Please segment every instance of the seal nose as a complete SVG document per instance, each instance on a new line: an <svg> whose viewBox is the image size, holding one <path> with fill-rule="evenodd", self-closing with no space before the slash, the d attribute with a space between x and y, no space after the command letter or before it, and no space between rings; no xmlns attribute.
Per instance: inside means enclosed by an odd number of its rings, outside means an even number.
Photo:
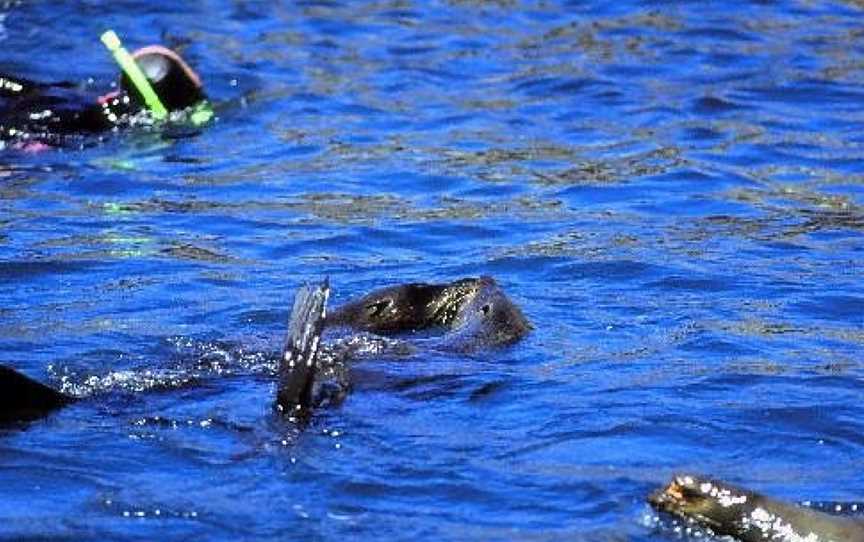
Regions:
<svg viewBox="0 0 864 542"><path fill-rule="evenodd" d="M669 507L681 502L685 499L685 494L687 483L690 477L676 476L667 485L651 493L646 499L648 503L662 510L668 510Z"/></svg>

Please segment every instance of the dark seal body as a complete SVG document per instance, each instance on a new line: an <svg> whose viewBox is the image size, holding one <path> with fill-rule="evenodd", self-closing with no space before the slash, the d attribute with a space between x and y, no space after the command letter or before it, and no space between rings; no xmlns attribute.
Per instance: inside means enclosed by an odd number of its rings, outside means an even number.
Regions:
<svg viewBox="0 0 864 542"><path fill-rule="evenodd" d="M657 509L693 522L717 535L728 535L745 542L864 542L864 522L853 518L834 516L815 510L779 501L752 491L734 486L721 481L690 475L678 475L667 486L648 497L649 503Z"/></svg>
<svg viewBox="0 0 864 542"><path fill-rule="evenodd" d="M409 283L381 288L343 305L327 316L326 323L328 327L346 326L354 330L385 335L416 331L449 325L464 300L475 291L476 279L463 279L447 284Z"/></svg>

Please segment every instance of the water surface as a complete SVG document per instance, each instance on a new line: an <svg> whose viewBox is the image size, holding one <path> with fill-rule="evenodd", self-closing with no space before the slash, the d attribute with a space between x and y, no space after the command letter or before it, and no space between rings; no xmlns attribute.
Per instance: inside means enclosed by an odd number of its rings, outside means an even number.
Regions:
<svg viewBox="0 0 864 542"><path fill-rule="evenodd" d="M132 47L160 40L180 47L220 105L217 122L194 138L135 132L87 146L34 154L0 150L0 362L89 399L26 428L0 434L0 537L273 539L658 541L676 539L673 531L653 526L643 498L675 472L693 469L795 500L856 501L864 496L862 383L864 214L864 5L855 1L741 2L252 2L212 0L171 5L142 2L0 2L1 68L41 80L72 80L104 89L116 71L96 37L110 26ZM368 360L354 368L354 390L341 406L320 410L300 436L272 416L274 366L296 286L329 275L337 303L381 285L407 281L441 281L482 274L494 275L532 321L536 330L520 345L474 358L425 354L409 360Z"/></svg>

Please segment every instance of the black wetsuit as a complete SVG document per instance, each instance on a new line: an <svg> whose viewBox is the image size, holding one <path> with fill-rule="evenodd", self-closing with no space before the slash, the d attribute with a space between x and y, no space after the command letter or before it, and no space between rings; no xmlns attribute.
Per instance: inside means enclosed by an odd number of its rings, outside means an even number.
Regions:
<svg viewBox="0 0 864 542"><path fill-rule="evenodd" d="M0 73L0 140L9 145L39 143L55 146L66 145L71 137L104 132L123 125L128 125L131 117L142 109L125 93L120 91L98 98L84 95L75 85L68 83L45 84L10 76Z"/></svg>

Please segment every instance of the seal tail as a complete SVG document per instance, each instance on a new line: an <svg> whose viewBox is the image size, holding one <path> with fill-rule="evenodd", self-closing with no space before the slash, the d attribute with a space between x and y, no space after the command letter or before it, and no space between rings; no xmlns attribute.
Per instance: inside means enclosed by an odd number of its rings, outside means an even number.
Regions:
<svg viewBox="0 0 864 542"><path fill-rule="evenodd" d="M330 292L329 280L325 279L318 285L305 285L299 289L295 297L293 308L289 323L286 342L280 362L276 409L291 421L298 422L305 418L311 409L313 384L316 371L316 356L324 326L327 302Z"/></svg>
<svg viewBox="0 0 864 542"><path fill-rule="evenodd" d="M34 420L46 416L51 412L75 401L73 397L66 395L32 379L8 366L0 365L0 423L20 422Z"/></svg>

